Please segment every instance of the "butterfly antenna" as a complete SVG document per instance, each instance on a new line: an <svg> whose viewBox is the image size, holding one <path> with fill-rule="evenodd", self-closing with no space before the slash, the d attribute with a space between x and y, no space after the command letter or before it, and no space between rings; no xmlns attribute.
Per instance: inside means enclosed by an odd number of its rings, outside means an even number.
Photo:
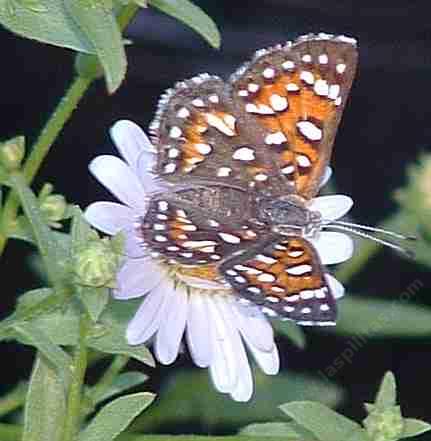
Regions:
<svg viewBox="0 0 431 441"><path fill-rule="evenodd" d="M373 227L365 225L342 221L330 221L331 225L334 224L341 225L349 227L354 227L352 228L362 230L385 234L402 240L417 240L417 237L412 235L405 235L395 232L377 227Z"/></svg>
<svg viewBox="0 0 431 441"><path fill-rule="evenodd" d="M369 239L382 245L386 246L395 250L407 257L413 259L415 256L413 252L389 241L384 240L354 228L352 223L351 227L344 225L340 225L334 222L328 225L331 229L335 229L350 232L350 233L364 238Z"/></svg>

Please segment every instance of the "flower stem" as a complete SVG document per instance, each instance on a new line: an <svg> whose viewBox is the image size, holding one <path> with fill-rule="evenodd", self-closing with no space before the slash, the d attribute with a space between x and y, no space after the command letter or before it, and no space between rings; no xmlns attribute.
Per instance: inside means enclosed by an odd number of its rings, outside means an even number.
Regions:
<svg viewBox="0 0 431 441"><path fill-rule="evenodd" d="M62 441L76 441L80 429L81 413L82 389L83 389L85 373L87 368L87 362L88 352L86 344L86 339L89 327L90 321L89 317L83 313L80 319L79 340L74 352L72 366L72 378L68 389L67 410Z"/></svg>
<svg viewBox="0 0 431 441"><path fill-rule="evenodd" d="M28 184L30 184L35 176L53 144L74 111L95 77L84 77L78 75L73 81L66 93L47 122L31 151L23 167L23 174ZM0 256L2 255L7 244L10 228L16 218L19 206L19 200L15 192L11 191L8 196L4 205L0 219ZM117 19L122 31L136 14L139 8L136 4L130 4L122 9Z"/></svg>
<svg viewBox="0 0 431 441"><path fill-rule="evenodd" d="M0 399L0 418L15 410L23 406L24 405L27 393L27 385L22 382L16 385L8 394ZM0 439L4 439L1 437L0 435Z"/></svg>
<svg viewBox="0 0 431 441"><path fill-rule="evenodd" d="M31 182L35 176L54 142L66 123L70 118L77 105L92 82L91 78L83 78L78 76L74 80L43 129L32 150L27 159L23 168L23 174L27 183ZM0 255L2 254L7 243L9 229L16 217L19 205L19 200L17 194L13 191L11 191L5 203L0 221Z"/></svg>

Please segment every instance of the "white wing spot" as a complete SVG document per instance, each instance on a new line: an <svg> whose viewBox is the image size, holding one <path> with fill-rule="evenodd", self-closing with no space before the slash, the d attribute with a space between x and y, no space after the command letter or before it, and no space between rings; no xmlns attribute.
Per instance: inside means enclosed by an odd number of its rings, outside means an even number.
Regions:
<svg viewBox="0 0 431 441"><path fill-rule="evenodd" d="M256 93L260 88L260 86L258 84L254 83L250 83L249 82L248 87L249 92L254 93Z"/></svg>
<svg viewBox="0 0 431 441"><path fill-rule="evenodd" d="M291 306L285 306L283 307L284 311L286 311L288 313L293 312L295 309L295 307Z"/></svg>
<svg viewBox="0 0 431 441"><path fill-rule="evenodd" d="M182 130L177 126L172 126L169 132L169 136L174 139L180 138L182 134Z"/></svg>
<svg viewBox="0 0 431 441"><path fill-rule="evenodd" d="M162 220L167 220L168 218L169 217L163 214L158 214L156 215L157 219Z"/></svg>
<svg viewBox="0 0 431 441"><path fill-rule="evenodd" d="M298 165L301 167L307 168L311 166L311 163L308 157L304 155L297 155L296 158Z"/></svg>
<svg viewBox="0 0 431 441"><path fill-rule="evenodd" d="M258 294L261 292L260 288L253 286L251 286L247 288L247 290L253 293Z"/></svg>
<svg viewBox="0 0 431 441"><path fill-rule="evenodd" d="M306 314L312 313L311 312L311 308L307 307L305 307L301 309L301 313Z"/></svg>
<svg viewBox="0 0 431 441"><path fill-rule="evenodd" d="M296 168L292 165L289 165L281 169L281 172L284 174L288 174L286 175L294 173L295 169Z"/></svg>
<svg viewBox="0 0 431 441"><path fill-rule="evenodd" d="M154 223L153 229L157 231L161 231L166 229L166 225L157 223L155 225Z"/></svg>
<svg viewBox="0 0 431 441"><path fill-rule="evenodd" d="M221 258L221 256L217 254L213 254L209 257L213 260L220 260Z"/></svg>
<svg viewBox="0 0 431 441"><path fill-rule="evenodd" d="M236 276L238 273L235 271L230 269L226 271L226 274L232 276Z"/></svg>
<svg viewBox="0 0 431 441"><path fill-rule="evenodd" d="M299 295L293 295L286 297L286 299L285 300L290 303L294 303L298 302L299 298Z"/></svg>
<svg viewBox="0 0 431 441"><path fill-rule="evenodd" d="M228 167L220 167L217 172L217 176L222 177L228 177L232 171L232 169Z"/></svg>
<svg viewBox="0 0 431 441"><path fill-rule="evenodd" d="M228 136L234 136L235 134L234 130L229 125L226 119L223 121L222 119L215 115L210 113L206 113L208 114L205 114L206 119L209 125L220 131L222 133Z"/></svg>
<svg viewBox="0 0 431 441"><path fill-rule="evenodd" d="M183 231L197 231L197 227L194 225L179 225L181 226L177 227Z"/></svg>
<svg viewBox="0 0 431 441"><path fill-rule="evenodd" d="M295 63L293 61L289 60L288 60L283 63L282 64L282 68L285 70L291 70L295 68Z"/></svg>
<svg viewBox="0 0 431 441"><path fill-rule="evenodd" d="M255 255L257 260L266 264L272 264L277 262L277 260L273 258L262 254Z"/></svg>
<svg viewBox="0 0 431 441"><path fill-rule="evenodd" d="M310 63L312 60L312 58L310 54L304 54L302 57L302 61L306 63Z"/></svg>
<svg viewBox="0 0 431 441"><path fill-rule="evenodd" d="M284 289L277 286L273 286L272 288L271 286L271 290L275 292L281 293L284 292Z"/></svg>
<svg viewBox="0 0 431 441"><path fill-rule="evenodd" d="M302 264L300 265L294 266L286 269L286 272L290 275L300 276L308 273L312 271L312 269L311 265L307 264Z"/></svg>
<svg viewBox="0 0 431 441"><path fill-rule="evenodd" d="M327 288L325 287L317 290L316 290L315 294L316 298L321 299L325 298L326 296L326 294Z"/></svg>
<svg viewBox="0 0 431 441"><path fill-rule="evenodd" d="M276 244L274 247L275 249L283 251L287 250L287 247L283 245L279 244Z"/></svg>
<svg viewBox="0 0 431 441"><path fill-rule="evenodd" d="M275 76L275 69L270 67L268 67L264 69L262 73L263 77L267 79L273 79Z"/></svg>
<svg viewBox="0 0 431 441"><path fill-rule="evenodd" d="M185 253L180 253L180 255L186 258L190 258L194 255L193 254L192 252L183 252Z"/></svg>
<svg viewBox="0 0 431 441"><path fill-rule="evenodd" d="M158 209L161 211L167 211L169 206L168 207L168 203L165 201L159 201L158 204Z"/></svg>
<svg viewBox="0 0 431 441"><path fill-rule="evenodd" d="M200 154L206 155L212 152L212 148L209 144L201 143L196 143L195 146L197 150Z"/></svg>
<svg viewBox="0 0 431 441"><path fill-rule="evenodd" d="M320 64L328 64L329 60L328 55L326 54L323 54L319 55L318 59Z"/></svg>
<svg viewBox="0 0 431 441"><path fill-rule="evenodd" d="M186 107L182 107L182 108L178 110L177 115L177 117L182 118L184 119L189 117L190 116L190 112Z"/></svg>
<svg viewBox="0 0 431 441"><path fill-rule="evenodd" d="M277 313L271 309L266 307L262 307L261 310L263 313L271 317L276 317L277 315Z"/></svg>
<svg viewBox="0 0 431 441"><path fill-rule="evenodd" d="M315 82L314 89L315 93L320 96L327 96L329 92L329 86L326 80L319 79Z"/></svg>
<svg viewBox="0 0 431 441"><path fill-rule="evenodd" d="M336 69L337 73L342 74L345 72L346 68L346 64L342 63L338 63L336 66Z"/></svg>
<svg viewBox="0 0 431 441"><path fill-rule="evenodd" d="M177 158L179 155L180 151L176 148L170 148L168 152L168 157L171 159Z"/></svg>
<svg viewBox="0 0 431 441"><path fill-rule="evenodd" d="M300 292L300 298L304 300L312 299L314 296L314 291L312 290L304 290Z"/></svg>
<svg viewBox="0 0 431 441"><path fill-rule="evenodd" d="M219 99L218 95L213 94L215 95L210 95L208 99L211 102L215 104L219 103Z"/></svg>
<svg viewBox="0 0 431 441"><path fill-rule="evenodd" d="M236 276L238 277L235 277L235 281L239 283L246 283L247 281L244 277L240 276Z"/></svg>
<svg viewBox="0 0 431 441"><path fill-rule="evenodd" d="M174 163L168 163L164 168L164 172L167 173L173 173L176 169L176 164Z"/></svg>
<svg viewBox="0 0 431 441"><path fill-rule="evenodd" d="M333 100L337 99L341 90L339 85L338 84L334 84L330 86L329 87L328 97Z"/></svg>
<svg viewBox="0 0 431 441"><path fill-rule="evenodd" d="M283 111L287 109L288 107L288 102L286 98L277 94L272 94L269 99L272 108L276 111Z"/></svg>
<svg viewBox="0 0 431 441"><path fill-rule="evenodd" d="M277 297L273 296L269 296L265 298L267 299L265 300L267 300L272 303L277 303L281 300Z"/></svg>
<svg viewBox="0 0 431 441"><path fill-rule="evenodd" d="M189 241L183 242L182 246L186 248L200 248L209 246L213 246L217 245L217 243L213 241L207 241L204 240L200 241Z"/></svg>
<svg viewBox="0 0 431 441"><path fill-rule="evenodd" d="M258 181L262 182L267 180L268 178L268 176L266 174L260 173L256 175L255 175L254 179L257 181Z"/></svg>
<svg viewBox="0 0 431 441"><path fill-rule="evenodd" d="M198 98L197 98L192 101L192 105L196 107L205 107L204 101L202 99Z"/></svg>
<svg viewBox="0 0 431 441"><path fill-rule="evenodd" d="M216 221L212 219L210 219L209 218L208 223L211 227L218 227L220 226L219 222Z"/></svg>
<svg viewBox="0 0 431 441"><path fill-rule="evenodd" d="M300 90L300 87L295 83L288 83L285 87L288 92L296 92Z"/></svg>
<svg viewBox="0 0 431 441"><path fill-rule="evenodd" d="M273 145L273 144L277 145L281 145L283 143L287 141L287 139L283 132L279 131L274 133L268 134L265 138L265 143L269 145Z"/></svg>
<svg viewBox="0 0 431 441"><path fill-rule="evenodd" d="M156 240L154 241L161 242L166 242L168 240L165 236L161 235L155 235L154 239Z"/></svg>
<svg viewBox="0 0 431 441"><path fill-rule="evenodd" d="M242 147L237 150L234 153L232 157L237 160L246 161L250 161L256 159L255 157L255 153L253 149L248 147Z"/></svg>
<svg viewBox="0 0 431 441"><path fill-rule="evenodd" d="M313 85L314 83L314 76L312 72L306 71L302 71L300 75L300 79L309 85Z"/></svg>
<svg viewBox="0 0 431 441"><path fill-rule="evenodd" d="M319 141L321 140L323 135L323 131L313 123L310 121L300 121L296 123L297 127L301 134L309 140L312 141Z"/></svg>
<svg viewBox="0 0 431 441"><path fill-rule="evenodd" d="M167 249L167 251L178 251L180 248L177 246L169 246L165 249Z"/></svg>
<svg viewBox="0 0 431 441"><path fill-rule="evenodd" d="M322 311L326 311L330 310L330 308L328 304L323 304L320 306L320 310Z"/></svg>
<svg viewBox="0 0 431 441"><path fill-rule="evenodd" d="M292 251L288 253L288 256L291 257L296 258L302 256L304 253L304 251L298 250L294 251Z"/></svg>
<svg viewBox="0 0 431 441"><path fill-rule="evenodd" d="M241 239L237 236L227 233L218 233L218 236L223 240L228 243L235 244L237 244L241 242Z"/></svg>
<svg viewBox="0 0 431 441"><path fill-rule="evenodd" d="M246 90L239 90L238 92L238 96L245 97L247 97L249 94L250 93Z"/></svg>
<svg viewBox="0 0 431 441"><path fill-rule="evenodd" d="M272 282L276 280L276 277L273 275L269 273L262 273L264 274L260 274L257 278L260 282Z"/></svg>

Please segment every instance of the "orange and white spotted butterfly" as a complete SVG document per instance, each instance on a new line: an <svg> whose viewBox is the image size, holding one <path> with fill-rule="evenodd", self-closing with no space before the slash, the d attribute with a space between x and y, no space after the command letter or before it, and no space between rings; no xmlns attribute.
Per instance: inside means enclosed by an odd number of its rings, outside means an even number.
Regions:
<svg viewBox="0 0 431 441"><path fill-rule="evenodd" d="M293 42L258 51L250 62L245 64L226 82L217 77L204 74L178 84L162 96L155 120L150 127L153 142L157 149L157 165L154 172L169 185L168 190L152 195L148 211L139 224L139 234L153 253L166 258L169 262L192 266L206 266L226 281L240 298L249 300L275 315L304 324L334 324L336 316L336 305L317 253L307 238L320 228L320 214L307 209L307 202L316 195L328 164L337 128L352 84L357 62L356 40L347 37L320 34L303 36Z"/></svg>

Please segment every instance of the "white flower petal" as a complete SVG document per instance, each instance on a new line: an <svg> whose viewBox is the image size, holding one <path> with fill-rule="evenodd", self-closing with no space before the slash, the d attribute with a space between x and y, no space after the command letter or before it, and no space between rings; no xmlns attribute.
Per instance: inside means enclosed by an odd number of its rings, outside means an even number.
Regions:
<svg viewBox="0 0 431 441"><path fill-rule="evenodd" d="M162 322L166 317L166 309L172 296L174 287L170 281L163 281L147 295L145 299L128 325L126 333L126 337L129 344L134 345L145 343L147 341L157 332Z"/></svg>
<svg viewBox="0 0 431 441"><path fill-rule="evenodd" d="M164 320L162 321L156 336L155 343L155 353L158 360L165 365L174 362L177 357L184 332L186 324L188 305L188 294L182 289L176 288L173 296L171 296Z"/></svg>
<svg viewBox="0 0 431 441"><path fill-rule="evenodd" d="M271 352L261 351L254 347L250 342L246 340L246 341L251 352L257 363L264 373L268 375L276 375L279 371L280 364L279 357L278 349L275 344Z"/></svg>
<svg viewBox="0 0 431 441"><path fill-rule="evenodd" d="M210 316L207 303L205 300L203 295L196 293L191 293L189 297L189 305L186 332L188 347L195 364L200 367L208 367L212 359L213 350L212 348L211 325Z"/></svg>
<svg viewBox="0 0 431 441"><path fill-rule="evenodd" d="M337 232L320 232L320 234L315 238L311 239L311 241L315 247L323 264L326 265L337 264L351 258L354 250L354 243L352 239L345 234Z"/></svg>
<svg viewBox="0 0 431 441"><path fill-rule="evenodd" d="M267 319L257 306L251 305L242 306L238 303L232 307L233 313L235 316L235 322L242 336L254 346L261 351L268 352L272 351L274 346L274 335L272 327Z"/></svg>
<svg viewBox="0 0 431 441"><path fill-rule="evenodd" d="M117 157L108 155L97 156L90 164L89 168L92 174L116 197L127 205L138 210L143 215L146 211L145 192L137 177L126 163Z"/></svg>
<svg viewBox="0 0 431 441"><path fill-rule="evenodd" d="M322 177L319 187L320 188L324 187L328 182L331 177L333 172L331 167L327 166Z"/></svg>
<svg viewBox="0 0 431 441"><path fill-rule="evenodd" d="M197 277L189 276L184 275L180 273L177 273L177 278L189 286L193 288L200 289L214 290L215 289L222 289L231 290L232 288L223 284L220 282L209 280L202 279Z"/></svg>
<svg viewBox="0 0 431 441"><path fill-rule="evenodd" d="M209 312L208 320L212 325L212 345L214 350L212 360L210 366L210 372L212 380L216 389L223 393L230 393L235 387L239 373L236 355L236 349L233 345L233 340L230 329L221 312L216 304L217 296L207 297L206 298Z"/></svg>
<svg viewBox="0 0 431 441"><path fill-rule="evenodd" d="M132 170L136 170L137 168L138 159L142 152L153 153L157 153L154 147L143 130L136 124L131 121L125 120L120 120L115 123L110 130L110 135L118 150L122 156L132 168Z"/></svg>
<svg viewBox="0 0 431 441"><path fill-rule="evenodd" d="M151 258L144 258L140 259L127 259L121 268L117 275L117 288L113 290L113 296L118 299L129 299L139 297L154 289L162 281L163 273L162 274L159 267Z"/></svg>
<svg viewBox="0 0 431 441"><path fill-rule="evenodd" d="M326 280L335 299L338 299L344 296L345 290L344 286L334 277L330 274L329 273L325 273Z"/></svg>
<svg viewBox="0 0 431 441"><path fill-rule="evenodd" d="M308 207L311 210L320 212L324 221L330 221L335 220L342 217L349 211L353 204L352 198L344 195L329 195L327 196L322 196L314 198L310 203Z"/></svg>
<svg viewBox="0 0 431 441"><path fill-rule="evenodd" d="M130 207L121 204L110 202L101 202L103 201L93 203L87 207L84 213L85 219L94 227L107 234L113 235L130 225L133 221L136 214Z"/></svg>
<svg viewBox="0 0 431 441"><path fill-rule="evenodd" d="M158 180L156 176L153 172L156 165L156 155L146 152L142 152L138 159L136 169L136 173L140 180L146 191L150 193L154 192L158 192L166 190L167 186L162 184L162 181Z"/></svg>

